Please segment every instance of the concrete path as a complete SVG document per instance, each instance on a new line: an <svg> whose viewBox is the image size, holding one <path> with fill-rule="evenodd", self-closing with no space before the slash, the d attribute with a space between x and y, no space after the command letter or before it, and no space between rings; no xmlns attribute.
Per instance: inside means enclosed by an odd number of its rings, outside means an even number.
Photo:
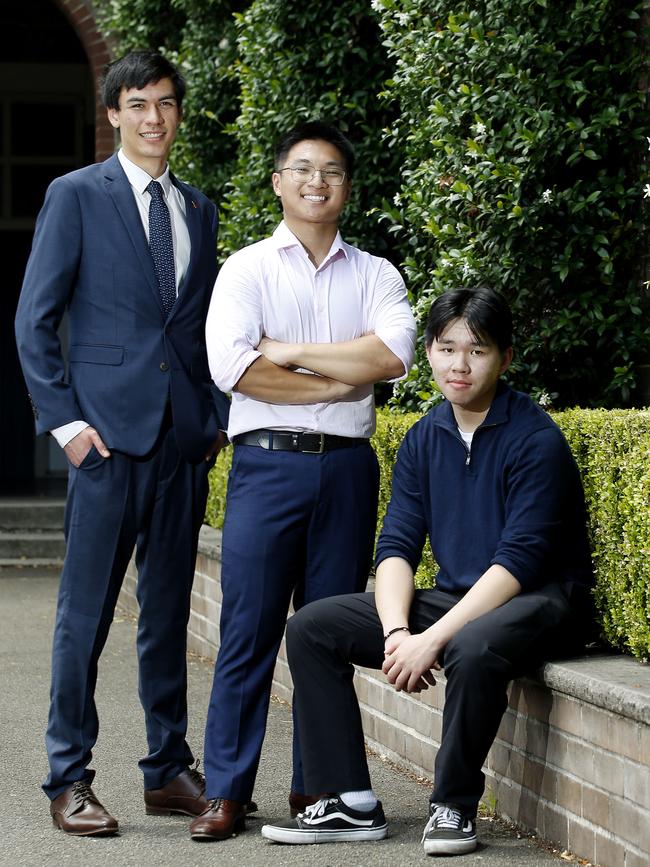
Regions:
<svg viewBox="0 0 650 867"><path fill-rule="evenodd" d="M51 826L47 801L38 787L47 770L43 735L48 706L50 646L58 580L56 574L27 569L0 569L0 808L0 866L33 867L69 865L76 867L155 867L203 867L207 865L323 865L341 867L385 865L391 867L415 863L480 867L558 867L560 858L490 819L479 819L480 846L476 853L459 858L426 858L419 842L426 815L428 789L376 757L370 757L374 788L383 802L390 826L390 838L377 843L323 844L316 846L281 846L263 841L258 830L265 821L286 818L290 770L291 715L286 704L273 700L255 796L261 811L248 821L247 832L220 844L191 842L187 832L188 820L182 817L148 817L144 812L138 759L145 751L143 718L137 695L137 673L134 648L135 623L117 615L100 666L97 700L100 718L100 734L92 767L96 768L95 792L120 822L121 835L114 838L71 838ZM201 755L203 731L213 667L199 658L189 659L190 742L197 755Z"/></svg>

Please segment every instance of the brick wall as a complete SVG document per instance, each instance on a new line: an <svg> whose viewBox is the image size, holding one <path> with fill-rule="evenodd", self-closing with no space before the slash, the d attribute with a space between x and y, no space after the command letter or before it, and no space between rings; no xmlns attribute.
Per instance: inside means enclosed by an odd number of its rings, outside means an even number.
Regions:
<svg viewBox="0 0 650 867"><path fill-rule="evenodd" d="M650 862L650 669L629 658L603 656L546 665L537 679L522 679L511 684L509 705L486 765L486 803L500 815L601 867L647 867ZM444 679L419 697L396 692L375 672L360 668L355 679L368 745L399 765L430 779L441 730L441 711L444 700ZM221 595L219 580L220 533L204 526L199 547L188 635L189 650L214 660L219 644L218 625ZM291 699L291 679L282 646L275 672L273 690L280 698ZM136 572L131 565L119 603L132 612L137 610L134 593Z"/></svg>

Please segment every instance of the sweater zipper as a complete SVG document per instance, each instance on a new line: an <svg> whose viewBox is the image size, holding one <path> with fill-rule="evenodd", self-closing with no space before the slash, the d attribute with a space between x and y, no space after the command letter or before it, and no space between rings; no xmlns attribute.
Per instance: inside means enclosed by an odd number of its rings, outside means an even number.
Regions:
<svg viewBox="0 0 650 867"><path fill-rule="evenodd" d="M466 452L465 466L468 467L471 465L471 449L467 447L462 437L458 436L458 438ZM474 437L481 430L492 428L496 426L494 423L489 425L483 425L474 432Z"/></svg>

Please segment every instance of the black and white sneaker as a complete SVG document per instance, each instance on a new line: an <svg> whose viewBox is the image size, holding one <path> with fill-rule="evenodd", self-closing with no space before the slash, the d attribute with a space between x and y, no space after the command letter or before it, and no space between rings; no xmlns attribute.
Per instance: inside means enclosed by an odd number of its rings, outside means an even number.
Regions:
<svg viewBox="0 0 650 867"><path fill-rule="evenodd" d="M468 853L474 851L477 846L477 842L475 821L465 816L455 804L440 804L430 803L430 818L424 829L422 841L426 855L451 855Z"/></svg>
<svg viewBox="0 0 650 867"><path fill-rule="evenodd" d="M261 830L262 836L271 841L290 844L312 844L326 842L336 842L371 841L383 839L387 834L387 823L380 801L372 811L359 811L347 806L337 795L322 799L307 808L295 818L273 825L264 825Z"/></svg>

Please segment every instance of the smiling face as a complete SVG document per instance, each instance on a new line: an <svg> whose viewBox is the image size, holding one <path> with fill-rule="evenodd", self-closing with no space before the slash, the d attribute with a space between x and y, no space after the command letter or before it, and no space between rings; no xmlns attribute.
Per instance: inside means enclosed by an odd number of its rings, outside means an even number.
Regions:
<svg viewBox="0 0 650 867"><path fill-rule="evenodd" d="M470 432L480 425L486 416L495 394L498 380L508 367L512 359L512 348L501 351L494 342L482 342L472 333L464 320L459 318L452 321L426 351L435 380L444 395L451 403L457 422L462 430Z"/></svg>
<svg viewBox="0 0 650 867"><path fill-rule="evenodd" d="M321 171L336 169L346 171L345 161L338 148L324 140L311 140L307 139L299 142L293 146L287 155L282 168L287 170L274 172L272 177L273 189L282 200L283 214L286 223L294 230L304 223L336 225L350 193L350 183L347 175L342 185L336 186L328 185L324 179ZM289 167L310 166L318 170L311 178L304 181L294 181Z"/></svg>
<svg viewBox="0 0 650 867"><path fill-rule="evenodd" d="M125 156L153 177L159 177L164 170L181 118L181 112L178 106L172 81L168 78L162 78L158 82L150 83L143 88L122 89L119 100L119 109L109 108L107 112L109 120L113 127L120 130L122 146Z"/></svg>

